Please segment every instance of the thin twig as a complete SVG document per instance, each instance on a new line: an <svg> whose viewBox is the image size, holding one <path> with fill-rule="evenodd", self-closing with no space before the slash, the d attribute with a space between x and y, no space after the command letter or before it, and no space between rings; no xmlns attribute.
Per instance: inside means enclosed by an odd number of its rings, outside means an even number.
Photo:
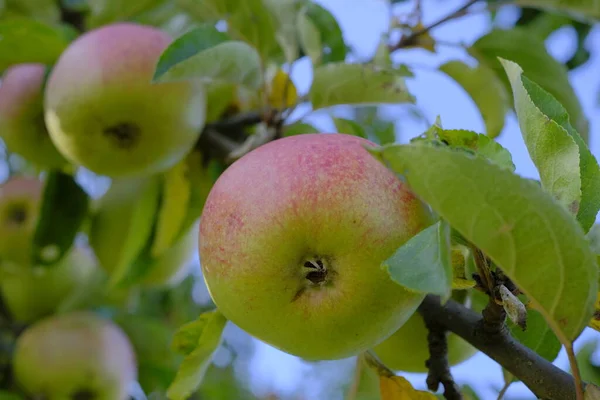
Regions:
<svg viewBox="0 0 600 400"><path fill-rule="evenodd" d="M412 32L410 35L404 36L394 45L389 46L389 51L391 52L414 44L417 38L428 33L433 29L451 20L467 15L469 8L481 0L469 0L468 2L456 10L437 21L427 26Z"/></svg>

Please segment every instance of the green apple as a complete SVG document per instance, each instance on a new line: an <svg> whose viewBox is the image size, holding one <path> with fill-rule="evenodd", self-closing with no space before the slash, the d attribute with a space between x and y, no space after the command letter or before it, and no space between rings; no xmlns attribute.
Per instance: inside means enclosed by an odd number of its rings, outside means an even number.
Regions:
<svg viewBox="0 0 600 400"><path fill-rule="evenodd" d="M90 312L79 311L67 314L52 316L39 321L25 330L16 343L13 361L13 370L15 379L24 390L35 398L43 398L48 400L83 399L106 400L128 400L128 386L137 379L137 365L135 353L128 337L115 323Z"/></svg>
<svg viewBox="0 0 600 400"><path fill-rule="evenodd" d="M133 23L122 22L100 27L83 34L69 45L55 65L48 79L45 92L45 120L52 140L61 153L74 164L83 166L99 175L115 177L150 175L174 166L193 148L205 123L206 113L206 91L203 84L196 81L174 82L156 84L151 82L160 56L172 41L170 36L157 28Z"/></svg>
<svg viewBox="0 0 600 400"><path fill-rule="evenodd" d="M393 370L416 373L422 373L427 372L426 362L429 358L429 349L427 336L428 330L422 317L419 313L414 313L403 326L390 337L378 345L374 347L373 351L387 367ZM450 366L455 366L469 359L476 354L478 350L456 334L449 333L447 337L448 351L448 360ZM464 291L455 291L453 297L456 301L467 292Z"/></svg>
<svg viewBox="0 0 600 400"><path fill-rule="evenodd" d="M367 350L385 339L402 326L415 311L424 296L394 283L380 265L403 244L433 222L431 212L396 175L370 154L365 147L374 145L365 139L345 134L303 134L273 141L249 153L230 166L217 180L206 201L200 223L199 252L203 276L215 304L228 319L255 337L290 354L309 360L341 359Z"/></svg>
<svg viewBox="0 0 600 400"><path fill-rule="evenodd" d="M29 63L16 65L7 69L3 75L0 87L0 135L9 151L16 153L34 165L42 169L59 168L68 163L55 147L50 138L44 122L43 95L46 72L46 66L42 64Z"/></svg>
<svg viewBox="0 0 600 400"><path fill-rule="evenodd" d="M44 186L43 181L34 177L14 176L0 186L0 262L12 262L22 266L30 266L32 261L33 243L33 238L37 226L40 210Z"/></svg>
<svg viewBox="0 0 600 400"><path fill-rule="evenodd" d="M90 280L97 267L92 254L86 247L75 247L55 265L43 267L33 267L7 263L1 265L0 288L5 303L14 320L24 323L30 323L43 317L53 314L61 303L76 289Z"/></svg>

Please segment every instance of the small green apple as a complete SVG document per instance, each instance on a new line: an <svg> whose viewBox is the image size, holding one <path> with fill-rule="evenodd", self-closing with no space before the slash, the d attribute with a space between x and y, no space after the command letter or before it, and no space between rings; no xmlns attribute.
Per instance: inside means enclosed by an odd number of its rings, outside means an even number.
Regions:
<svg viewBox="0 0 600 400"><path fill-rule="evenodd" d="M33 238L37 226L40 210L44 186L43 181L34 177L16 176L11 178L0 186L0 262L11 262L23 266L30 266L32 261L33 243Z"/></svg>
<svg viewBox="0 0 600 400"><path fill-rule="evenodd" d="M373 351L387 367L393 370L416 373L423 373L427 372L426 361L430 358L427 334L428 336L428 330L422 317L419 313L414 313L402 327L386 340L374 347ZM449 333L447 337L448 351L448 360L450 366L455 366L469 359L479 351L459 336L453 333ZM452 298L458 301L465 297L466 291L454 291Z"/></svg>
<svg viewBox="0 0 600 400"><path fill-rule="evenodd" d="M76 289L87 282L97 268L95 260L89 249L82 247L75 247L56 264L58 265L42 267L36 267L24 266L5 262L1 267L0 288L5 303L14 320L24 323L30 323L43 317L53 314L61 303Z"/></svg>
<svg viewBox="0 0 600 400"><path fill-rule="evenodd" d="M228 319L255 337L286 352L308 360L342 359L367 350L385 339L402 326L425 296L397 285L381 267L381 263L389 257L403 244L433 222L431 212L394 173L373 157L364 147L374 145L365 139L345 134L303 134L273 141L249 153L230 166L215 183L205 204L200 223L199 252L203 276L215 304Z"/></svg>
<svg viewBox="0 0 600 400"><path fill-rule="evenodd" d="M174 166L193 148L205 123L206 113L206 91L203 83L195 81L159 83L151 83L160 56L172 41L170 36L158 28L132 23L121 22L103 26L83 34L70 44L54 66L47 82L45 93L45 120L52 140L60 152L73 163L83 166L97 174L113 177L150 175Z"/></svg>
<svg viewBox="0 0 600 400"><path fill-rule="evenodd" d="M2 77L2 82L0 86L0 135L5 143L8 150L21 156L29 162L42 169L59 168L67 164L66 160L58 151L50 139L44 120L43 97L46 66L42 64L32 63L14 65L7 69Z"/></svg>
<svg viewBox="0 0 600 400"><path fill-rule="evenodd" d="M132 344L121 328L111 321L87 311L79 311L71 313L52 316L39 321L27 328L17 340L13 361L13 370L15 379L24 390L35 398L42 398L48 400L83 399L106 400L128 400L128 386L137 379L137 363Z"/></svg>

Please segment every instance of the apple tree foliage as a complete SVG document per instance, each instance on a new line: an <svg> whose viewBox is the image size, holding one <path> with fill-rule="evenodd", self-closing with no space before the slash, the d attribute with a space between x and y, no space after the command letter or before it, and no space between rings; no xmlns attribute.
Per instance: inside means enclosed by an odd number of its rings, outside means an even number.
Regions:
<svg viewBox="0 0 600 400"><path fill-rule="evenodd" d="M512 338L550 364L564 347L569 355L574 391L554 399L599 398L600 368L591 359L596 343L586 343L576 355L572 345L587 327L600 331L599 259L600 255L600 225L595 223L600 206L600 165L587 144L595 139L580 100L569 82L569 71L587 63L595 51L586 39L600 16L600 3L593 0L472 0L430 26L423 22L422 4L436 0L387 0L391 21L375 52L367 59L357 60L332 12L315 1L301 0L0 0L0 71L22 63L44 63L49 74L59 57L80 34L123 20L158 28L175 38L157 60L151 83L202 81L207 91L206 123L192 152L170 169L138 182L124 184L71 164L61 168L40 168L8 146L3 146L8 176L41 177L43 188L31 245L32 266L48 270L56 268L78 242L89 242L100 260L110 259L111 270L99 270L67 292L53 310L21 322L5 307L11 292L36 297L40 286L12 288L9 267L2 265L2 370L0 399L28 399L25 389L16 385L10 372L13 347L24 329L41 319L79 310L94 311L112 320L125 332L135 350L139 385L149 399L255 399L236 377L232 367L216 367L212 361L228 322L212 304L198 305L193 296L203 279L190 271L171 282L160 272L170 261L160 262L160 254L191 251L182 243L197 226L207 194L222 171L249 151L278 138L322 131L307 120L315 110L331 119L336 132L368 138L377 145L370 153L398 175L434 212L438 221L415 236L381 265L396 283L446 302L455 292L466 292L471 301L462 305L478 313L495 307ZM444 128L441 118L402 144L395 137L395 122L379 117L378 105L400 105L418 118L424 117L416 102L420 95L406 86L420 66L397 62L395 55L415 48L435 55L439 46L449 45L436 35L436 27L483 9L490 15L490 29L471 44L451 44L463 51L463 57L439 62L436 72L458 83L478 109L485 127L484 132ZM415 390L399 371L393 372L370 352L357 354L356 372L341 389L347 399L432 399L443 396L440 391ZM538 181L517 174L511 153L498 142L508 114L516 115L524 144L540 176ZM565 25L574 28L578 42L568 62L560 63L545 48L545 38ZM521 371L503 362L506 387L522 379L536 396L552 375L538 377L539 386L513 371ZM310 61L313 76L306 92L297 88L290 76L299 61ZM494 27L500 9L514 6L520 15L512 27ZM469 386L461 386L457 396L475 400L478 395ZM345 106L354 117L340 116L336 106ZM462 248L466 257L456 263L455 249ZM449 323L443 328L460 334L461 330ZM197 252L194 235L189 237L193 253ZM369 13L368 1L356 6ZM104 227L101 233L95 227L100 217Z"/></svg>

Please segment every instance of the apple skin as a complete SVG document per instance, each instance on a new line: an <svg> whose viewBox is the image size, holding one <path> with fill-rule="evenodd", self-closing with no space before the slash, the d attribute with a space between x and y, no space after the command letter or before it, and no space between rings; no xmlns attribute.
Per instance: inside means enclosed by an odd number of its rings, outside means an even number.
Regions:
<svg viewBox="0 0 600 400"><path fill-rule="evenodd" d="M0 187L0 261L15 263L22 266L30 266L32 261L33 239L39 216L44 186L43 182L35 177L15 176L3 183Z"/></svg>
<svg viewBox="0 0 600 400"><path fill-rule="evenodd" d="M253 336L285 352L311 361L339 359L355 355L374 346L399 329L415 310L424 297L393 282L380 265L409 239L434 222L430 211L396 176L363 147L374 144L364 139L346 134L322 134L315 133L282 138L259 147L232 164L219 178L208 196L200 222L199 252L204 279L215 304L229 320ZM317 266L323 262L325 273Z"/></svg>
<svg viewBox="0 0 600 400"><path fill-rule="evenodd" d="M82 247L75 247L55 265L46 267L37 267L21 266L14 264L2 264L2 273L0 281L0 288L4 302L14 320L23 323L30 323L55 312L59 305L78 287L84 284L91 278L97 267L96 262L90 250Z"/></svg>
<svg viewBox="0 0 600 400"><path fill-rule="evenodd" d="M428 369L425 364L429 357L429 351L427 337L428 331L422 316L418 313L414 313L403 326L390 337L378 345L374 347L373 351L387 367L395 371L399 371L415 373L426 373ZM460 337L453 333L449 333L447 337L448 349L448 360L450 366L455 366L469 359L479 351Z"/></svg>
<svg viewBox="0 0 600 400"><path fill-rule="evenodd" d="M83 166L97 174L112 177L127 177L147 175L163 171L175 165L193 148L205 123L206 113L206 91L203 84L196 81L174 82L155 84L151 83L160 56L173 39L159 28L124 22L104 26L85 33L70 44L56 63L48 79L45 92L45 120L52 140L60 152L72 163Z"/></svg>
<svg viewBox="0 0 600 400"><path fill-rule="evenodd" d="M111 321L87 311L79 311L71 313L56 315L39 321L25 330L16 343L13 361L13 369L16 380L30 395L50 400L76 399L81 398L99 400L128 400L127 389L130 384L137 379L137 363L132 344L121 328Z"/></svg>
<svg viewBox="0 0 600 400"><path fill-rule="evenodd" d="M46 65L35 63L16 64L8 68L2 77L2 81L0 85L0 134L9 151L16 153L29 162L42 169L60 168L67 164L66 160L58 151L50 139L44 120L43 98L46 69Z"/></svg>

